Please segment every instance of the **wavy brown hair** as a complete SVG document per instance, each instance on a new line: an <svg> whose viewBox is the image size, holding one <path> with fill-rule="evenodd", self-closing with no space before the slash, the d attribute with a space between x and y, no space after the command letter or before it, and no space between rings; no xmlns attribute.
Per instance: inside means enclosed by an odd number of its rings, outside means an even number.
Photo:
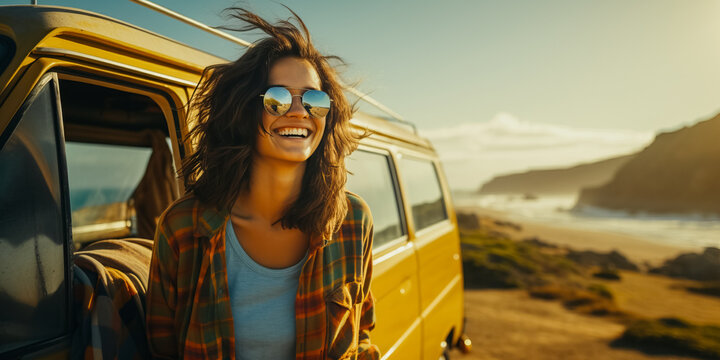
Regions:
<svg viewBox="0 0 720 360"><path fill-rule="evenodd" d="M277 221L285 228L296 228L308 234L321 235L326 240L337 230L348 209L344 191L346 180L345 158L357 147L359 136L351 130L349 122L354 110L345 97L334 68L330 65L330 61L343 61L335 56L324 56L313 46L308 29L297 14L288 9L293 14L293 18L272 24L250 11L240 8L229 8L232 17L248 24L238 28L222 27L226 29L240 31L261 30L269 36L254 43L240 58L233 62L209 66L204 72L200 82L193 95L191 103L197 110L197 124L188 135L197 145L194 153L186 158L179 172L184 181L186 192L192 192L204 203L213 205L220 210L229 210L242 191L250 191L250 178L258 133L264 130L261 117L263 109L260 95L268 85L269 71L277 60L288 57L304 59L311 63L319 75L322 89L332 98L332 106L327 116L323 137L318 147L308 160L299 196Z"/></svg>

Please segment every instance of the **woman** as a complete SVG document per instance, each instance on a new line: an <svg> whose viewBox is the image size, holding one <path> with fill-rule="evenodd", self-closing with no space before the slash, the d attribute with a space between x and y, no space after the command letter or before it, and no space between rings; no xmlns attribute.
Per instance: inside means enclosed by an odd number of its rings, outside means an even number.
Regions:
<svg viewBox="0 0 720 360"><path fill-rule="evenodd" d="M181 170L187 194L169 207L160 219L156 233L147 298L147 326L150 349L155 356L163 358L246 359L379 359L379 349L370 342L369 333L374 326L373 298L369 288L372 271L372 220L366 204L356 195L345 192L346 172L343 158L356 148L358 139L348 126L352 112L329 61L313 47L306 26L293 12L302 31L286 20L272 25L249 11L234 8L235 17L249 24L240 30L260 29L270 36L256 43L237 61L210 67L196 93L198 124L190 134L197 140L197 151L186 160Z"/></svg>

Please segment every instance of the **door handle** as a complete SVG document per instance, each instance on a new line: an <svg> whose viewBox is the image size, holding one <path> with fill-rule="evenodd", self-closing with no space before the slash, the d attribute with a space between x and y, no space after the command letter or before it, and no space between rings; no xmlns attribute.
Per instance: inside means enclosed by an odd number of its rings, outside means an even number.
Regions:
<svg viewBox="0 0 720 360"><path fill-rule="evenodd" d="M409 279L407 280L406 280L400 285L399 290L401 295L406 295L411 289L412 283L410 279Z"/></svg>

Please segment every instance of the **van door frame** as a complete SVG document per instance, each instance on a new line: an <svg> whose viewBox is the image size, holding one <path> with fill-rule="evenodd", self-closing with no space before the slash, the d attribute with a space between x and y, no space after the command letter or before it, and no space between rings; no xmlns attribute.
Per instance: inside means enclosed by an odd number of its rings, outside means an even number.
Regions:
<svg viewBox="0 0 720 360"><path fill-rule="evenodd" d="M61 78L71 76L79 76L83 82L139 94L151 97L163 111L172 145L174 163L178 165L182 164L182 160L189 152L190 141L186 139L188 130L179 119L187 114L188 89L191 82L151 71L128 66L118 68L115 62L80 53L72 52L72 56L62 57L61 48L51 54L59 57L46 56L38 58L32 62L18 79L11 79L15 86L8 95L0 108L0 131L4 131L5 124L2 120L5 112L17 109L8 109L7 105L17 101L18 93L29 92L42 75L51 71L58 73ZM184 184L179 180L178 187L180 193L184 193ZM48 47L43 50L48 51Z"/></svg>
<svg viewBox="0 0 720 360"><path fill-rule="evenodd" d="M55 135L58 160L58 172L61 195L61 208L64 213L63 221L65 277L67 293L66 311L68 324L65 333L57 337L22 346L2 354L2 358L39 358L59 356L65 357L70 355L74 325L73 298L72 255L74 250L67 167L65 153L64 125L59 82L62 79L74 80L148 96L162 109L172 146L174 164L180 164L185 153L185 142L178 109L186 106L179 94L187 94L187 89L177 85L174 92L168 84L139 77L134 74L129 74L84 63L49 57L41 57L31 62L21 73L10 81L12 88L6 89L7 95L0 107L0 148L4 145L14 131L22 116L44 86L53 86L52 96L56 114L52 121L56 122ZM184 183L177 181L179 192L184 193ZM122 79L132 79L136 82ZM3 116L8 120L2 121Z"/></svg>

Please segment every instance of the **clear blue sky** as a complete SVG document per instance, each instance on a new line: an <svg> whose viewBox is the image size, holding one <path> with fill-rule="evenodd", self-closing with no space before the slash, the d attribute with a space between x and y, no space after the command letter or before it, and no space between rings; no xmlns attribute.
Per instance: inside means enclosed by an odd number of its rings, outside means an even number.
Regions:
<svg viewBox="0 0 720 360"><path fill-rule="evenodd" d="M720 0L590 0L394 1L325 1L285 0L285 4L296 11L308 24L317 46L326 52L342 56L349 64L346 74L349 80L362 80L360 87L423 129L433 129L467 123L488 122L498 113L508 113L524 121L582 128L652 131L677 127L714 115L720 108ZM38 0L41 5L60 5L88 9L130 22L228 58L238 57L242 50L128 1ZM231 5L245 6L268 18L288 18L288 12L277 3L266 1L178 1L158 0L160 4L212 25L233 24L221 15L221 10ZM0 4L26 4L30 2L0 0Z"/></svg>

